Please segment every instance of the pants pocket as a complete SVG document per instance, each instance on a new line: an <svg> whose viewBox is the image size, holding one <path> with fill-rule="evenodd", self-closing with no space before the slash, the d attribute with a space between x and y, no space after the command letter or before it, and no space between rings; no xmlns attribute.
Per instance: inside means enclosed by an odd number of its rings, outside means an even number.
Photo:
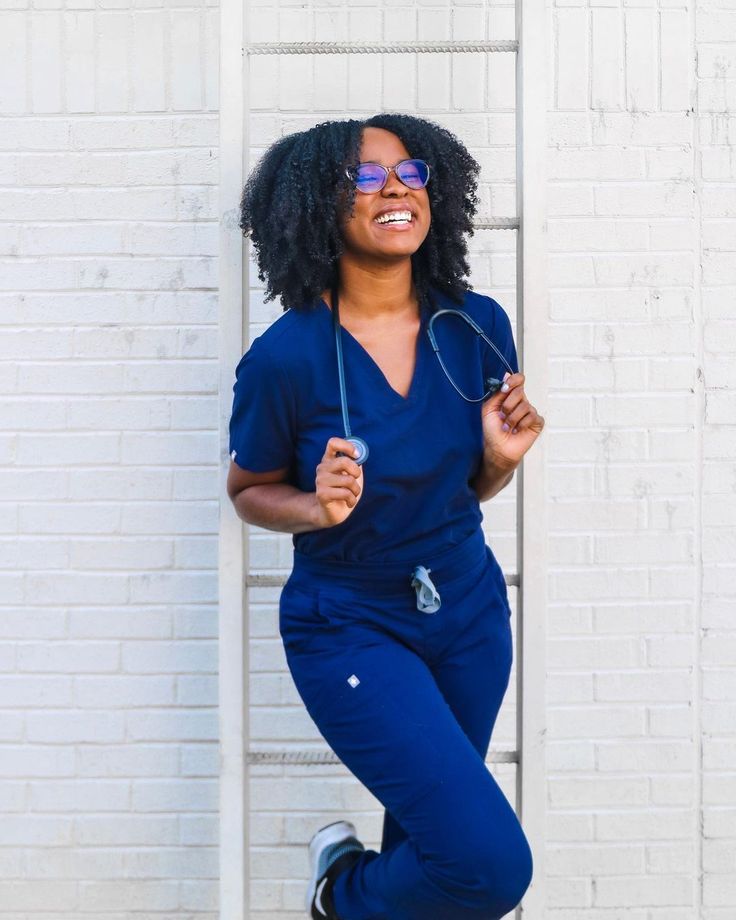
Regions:
<svg viewBox="0 0 736 920"><path fill-rule="evenodd" d="M279 604L279 633L286 648L297 650L306 649L321 632L334 628L334 618L327 613L325 607L320 602L320 588L294 583L287 581L281 593Z"/></svg>

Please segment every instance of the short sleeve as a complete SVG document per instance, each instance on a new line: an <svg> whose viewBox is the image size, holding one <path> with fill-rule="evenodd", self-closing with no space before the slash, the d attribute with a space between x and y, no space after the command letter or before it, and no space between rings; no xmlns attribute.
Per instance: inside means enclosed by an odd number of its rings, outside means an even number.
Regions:
<svg viewBox="0 0 736 920"><path fill-rule="evenodd" d="M233 387L233 402L229 428L229 451L231 459L241 468L254 472L264 472L291 467L295 451L295 408L293 394L285 371L280 362L270 356L267 349L256 339L235 368L236 380Z"/></svg>
<svg viewBox="0 0 736 920"><path fill-rule="evenodd" d="M488 298L491 303L493 322L491 333L489 337L511 367L515 374L519 371L517 354L512 332L509 316L500 304L492 298ZM483 368L485 377L491 376L503 381L504 374L510 371L492 348L486 346L483 350Z"/></svg>

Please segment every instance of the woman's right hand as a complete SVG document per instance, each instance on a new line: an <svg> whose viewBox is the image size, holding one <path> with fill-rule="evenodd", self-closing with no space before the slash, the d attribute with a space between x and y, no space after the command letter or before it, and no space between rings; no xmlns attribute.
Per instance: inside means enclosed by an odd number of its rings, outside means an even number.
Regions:
<svg viewBox="0 0 736 920"><path fill-rule="evenodd" d="M346 440L338 437L331 437L328 442L322 459L316 469L316 522L318 527L329 527L342 523L351 513L362 495L363 485L363 469L351 458L355 456L355 447ZM340 451L348 456L337 456Z"/></svg>

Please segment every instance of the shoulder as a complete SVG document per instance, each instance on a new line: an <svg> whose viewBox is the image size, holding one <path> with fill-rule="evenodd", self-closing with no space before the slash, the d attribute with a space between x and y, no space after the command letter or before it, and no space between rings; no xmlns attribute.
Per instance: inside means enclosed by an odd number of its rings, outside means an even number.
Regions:
<svg viewBox="0 0 736 920"><path fill-rule="evenodd" d="M313 353L320 346L324 339L323 322L319 315L319 307L306 307L297 309L288 309L255 338L241 359L240 365L247 361L263 370L288 370L298 366L307 354Z"/></svg>
<svg viewBox="0 0 736 920"><path fill-rule="evenodd" d="M464 308L481 327L490 334L510 333L510 316L498 301L487 295L483 295L473 290L468 290L465 295Z"/></svg>

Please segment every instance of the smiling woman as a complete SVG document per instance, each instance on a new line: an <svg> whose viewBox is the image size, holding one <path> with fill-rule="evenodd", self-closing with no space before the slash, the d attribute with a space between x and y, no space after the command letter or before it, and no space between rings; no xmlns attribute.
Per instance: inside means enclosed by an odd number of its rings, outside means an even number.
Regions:
<svg viewBox="0 0 736 920"><path fill-rule="evenodd" d="M306 892L306 913L315 920L373 916L393 920L494 920L513 910L531 881L531 851L514 811L483 763L510 674L512 648L505 578L482 533L480 502L504 487L542 429L543 421L525 397L508 315L497 301L469 289L466 242L476 205L477 164L457 138L440 126L414 116L385 114L363 121L327 122L274 143L249 178L243 193L241 227L252 239L267 300L279 296L286 311L247 349L236 369L230 439L229 495L244 521L293 534L294 566L280 599L279 629L291 675L308 711L336 755L385 805L381 853L365 850L351 821L337 821L318 830L309 843L312 874ZM487 401L467 401L451 386L433 352L430 318L459 305L472 323L445 326L440 336L445 360L470 392L483 393L486 379L505 379L504 386ZM356 426L371 445L368 457L359 456L348 439L346 397ZM493 349L466 331L474 325L493 340Z"/></svg>
<svg viewBox="0 0 736 920"><path fill-rule="evenodd" d="M428 164L432 175L426 187L430 212L442 210L442 223L430 227L423 245L411 256L413 280L422 299L432 283L459 303L467 287L466 234L472 233L472 220L477 204L476 188L479 166L457 137L442 127L411 115L386 113L361 121L352 119L322 123L309 130L285 136L269 148L248 179L241 200L241 229L251 237L258 263L260 280L266 282L266 301L279 297L285 309L308 307L324 289L331 287L344 246L341 232L342 220L364 197L347 171L371 160L390 168L403 158L418 157ZM374 156L375 137L391 133L403 153ZM387 198L385 188L366 196L383 204L409 203L393 195ZM410 192L391 172L391 181Z"/></svg>
<svg viewBox="0 0 736 920"><path fill-rule="evenodd" d="M360 153L361 163L346 171L359 193L355 198L352 212L348 219L343 215L341 225L345 254L340 266L342 272L350 258L350 252L359 252L362 259L384 260L388 257L402 257L401 262L404 271L412 265L406 259L416 253L429 233L431 221L430 200L426 186L429 179L430 170L423 160L412 160L405 146L397 136L384 128L369 126L363 130ZM373 181L367 183L364 178L366 171Z"/></svg>

